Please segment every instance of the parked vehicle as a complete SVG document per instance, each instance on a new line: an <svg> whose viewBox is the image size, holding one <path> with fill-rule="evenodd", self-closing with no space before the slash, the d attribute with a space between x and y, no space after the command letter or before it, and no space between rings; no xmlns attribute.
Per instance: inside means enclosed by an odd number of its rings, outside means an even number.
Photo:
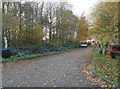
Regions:
<svg viewBox="0 0 120 89"><path fill-rule="evenodd" d="M110 46L109 55L108 53L107 58L116 58L116 56L120 56L120 43L119 45L113 44L111 44Z"/></svg>
<svg viewBox="0 0 120 89"><path fill-rule="evenodd" d="M91 45L91 43L92 42L88 41L88 45Z"/></svg>
<svg viewBox="0 0 120 89"><path fill-rule="evenodd" d="M87 41L81 41L81 47L87 47L88 46Z"/></svg>

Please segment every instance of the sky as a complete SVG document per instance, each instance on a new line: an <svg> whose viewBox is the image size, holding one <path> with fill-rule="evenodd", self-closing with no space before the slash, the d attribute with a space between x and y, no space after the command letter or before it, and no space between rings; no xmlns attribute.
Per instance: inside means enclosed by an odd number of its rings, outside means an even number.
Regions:
<svg viewBox="0 0 120 89"><path fill-rule="evenodd" d="M80 16L84 11L85 13L85 15L88 16L91 10L91 6L92 8L96 2L97 3L98 0L42 0L44 1L48 2L46 1L58 2L63 1L67 2L73 6L72 9L72 10L74 14L75 15L79 17L80 17Z"/></svg>
<svg viewBox="0 0 120 89"><path fill-rule="evenodd" d="M87 15L90 13L91 9L94 5L96 2L97 4L97 0L67 0L67 2L73 5L73 6L72 10L75 15L80 16L84 11L86 16Z"/></svg>

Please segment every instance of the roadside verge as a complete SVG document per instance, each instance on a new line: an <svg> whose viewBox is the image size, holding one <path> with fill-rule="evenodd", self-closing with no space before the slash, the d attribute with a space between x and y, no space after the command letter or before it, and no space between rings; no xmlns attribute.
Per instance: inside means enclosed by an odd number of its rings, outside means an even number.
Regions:
<svg viewBox="0 0 120 89"><path fill-rule="evenodd" d="M96 53L96 51L95 49L93 57L91 70L93 74L97 77L98 77L104 81L108 82L109 84L116 87L120 87L119 72L120 65L119 64L119 59L107 59L107 55L104 55Z"/></svg>
<svg viewBox="0 0 120 89"><path fill-rule="evenodd" d="M2 63L8 63L6 62L16 61L25 60L37 58L46 56L50 56L62 53L67 52L69 52L76 49L67 49L68 50L60 51L52 52L41 54L35 54L22 56L18 57L16 56L12 56L9 58L2 58ZM77 49L79 48L75 48Z"/></svg>

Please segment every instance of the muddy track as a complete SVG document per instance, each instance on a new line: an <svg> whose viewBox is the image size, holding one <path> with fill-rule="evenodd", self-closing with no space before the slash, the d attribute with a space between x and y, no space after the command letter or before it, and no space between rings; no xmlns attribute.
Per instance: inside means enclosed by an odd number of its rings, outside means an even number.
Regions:
<svg viewBox="0 0 120 89"><path fill-rule="evenodd" d="M92 57L93 47L87 47L89 48L84 48L76 49L70 52L67 52L51 56L42 57L40 58L36 58L31 60L27 60L16 62L11 62L5 63L3 64L2 75L3 87L87 87L96 86L92 84L85 76L83 72L83 71L88 64L89 63L91 63Z"/></svg>

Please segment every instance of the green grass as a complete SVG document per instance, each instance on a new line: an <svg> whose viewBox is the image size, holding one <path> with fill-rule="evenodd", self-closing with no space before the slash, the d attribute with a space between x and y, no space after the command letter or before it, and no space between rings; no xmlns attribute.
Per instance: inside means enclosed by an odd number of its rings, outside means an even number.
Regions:
<svg viewBox="0 0 120 89"><path fill-rule="evenodd" d="M119 78L119 73L118 69L120 69L120 66L118 61L120 60L120 59L107 59L107 55L97 54L95 51L94 53L93 62L93 66L92 67L95 72L100 76L117 84L120 84L120 80L117 79L119 79L118 76Z"/></svg>
<svg viewBox="0 0 120 89"><path fill-rule="evenodd" d="M2 58L2 62L6 62L11 61L21 60L33 58L40 57L48 55L50 55L58 53L59 52L51 52L47 53L41 54L36 54L28 55L17 57L17 54L16 56L12 56L9 58Z"/></svg>

